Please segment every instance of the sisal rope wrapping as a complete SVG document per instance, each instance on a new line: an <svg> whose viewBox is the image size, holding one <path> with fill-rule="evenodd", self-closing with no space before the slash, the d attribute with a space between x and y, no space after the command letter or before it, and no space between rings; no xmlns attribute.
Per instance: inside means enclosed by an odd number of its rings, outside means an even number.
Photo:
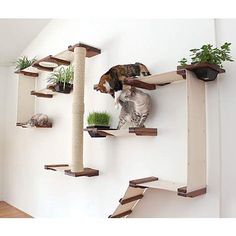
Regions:
<svg viewBox="0 0 236 236"><path fill-rule="evenodd" d="M85 69L85 65L86 49L82 47L76 47L74 50L74 78L73 87L72 110L72 158L71 171L74 172L80 172L84 170L83 163L83 127L84 119L83 121L84 115L84 89Z"/></svg>

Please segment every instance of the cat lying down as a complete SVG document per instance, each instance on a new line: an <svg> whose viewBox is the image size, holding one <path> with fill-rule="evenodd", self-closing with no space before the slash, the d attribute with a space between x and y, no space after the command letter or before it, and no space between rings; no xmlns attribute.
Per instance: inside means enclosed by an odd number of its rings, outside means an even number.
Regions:
<svg viewBox="0 0 236 236"><path fill-rule="evenodd" d="M49 122L48 116L44 114L38 113L40 114L36 114L31 117L29 121L24 124L25 127L33 127L37 126L38 127L42 127L46 126Z"/></svg>

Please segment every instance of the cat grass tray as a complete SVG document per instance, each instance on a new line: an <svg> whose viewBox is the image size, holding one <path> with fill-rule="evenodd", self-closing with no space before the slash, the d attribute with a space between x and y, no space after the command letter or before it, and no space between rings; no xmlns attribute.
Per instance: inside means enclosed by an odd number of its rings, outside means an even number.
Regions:
<svg viewBox="0 0 236 236"><path fill-rule="evenodd" d="M87 131L92 138L100 138L110 136L120 137L123 136L157 136L157 128L140 128L132 127L128 129L119 129L121 130L113 129L109 129L103 130L95 128L87 128L83 130L86 131Z"/></svg>

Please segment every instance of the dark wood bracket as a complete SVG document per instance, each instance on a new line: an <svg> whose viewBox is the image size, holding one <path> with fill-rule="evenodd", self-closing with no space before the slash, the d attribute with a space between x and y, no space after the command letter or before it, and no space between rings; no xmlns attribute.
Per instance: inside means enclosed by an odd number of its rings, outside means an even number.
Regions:
<svg viewBox="0 0 236 236"><path fill-rule="evenodd" d="M184 69L179 69L181 70L177 70L177 74L181 75L183 78L184 79L186 79L186 70Z"/></svg>
<svg viewBox="0 0 236 236"><path fill-rule="evenodd" d="M40 75L37 73L25 71L15 71L16 74L22 74L26 76L33 77L37 77Z"/></svg>
<svg viewBox="0 0 236 236"><path fill-rule="evenodd" d="M122 205L132 202L139 200L143 198L143 194L141 194L139 195L133 196L128 198L122 199L119 200L120 204Z"/></svg>
<svg viewBox="0 0 236 236"><path fill-rule="evenodd" d="M201 195L206 194L207 190L206 186L205 188L202 188L191 192L187 192L187 187L183 187L181 188L180 188L176 191L178 191L177 194L178 196L187 197L193 198Z"/></svg>
<svg viewBox="0 0 236 236"><path fill-rule="evenodd" d="M48 170L57 171L57 169L55 168L60 167L69 167L69 165L67 164L57 164L53 165L46 165L45 164L44 169Z"/></svg>
<svg viewBox="0 0 236 236"><path fill-rule="evenodd" d="M68 50L74 52L74 50L76 47L80 47L87 48L85 49L87 50L86 57L91 57L95 56L99 54L101 54L101 49L96 48L82 43L77 43L79 44L76 44L72 46L68 46Z"/></svg>
<svg viewBox="0 0 236 236"><path fill-rule="evenodd" d="M142 184L150 182L157 181L158 179L157 177L151 176L152 177L148 177L134 180L129 181L129 186L132 187L141 187L137 185Z"/></svg>
<svg viewBox="0 0 236 236"><path fill-rule="evenodd" d="M157 129L155 128L142 128L130 127L129 129L129 133L134 133L138 136L157 136Z"/></svg>
<svg viewBox="0 0 236 236"><path fill-rule="evenodd" d="M128 211L123 212L119 214L115 215L112 216L111 214L108 218L121 218L125 216L130 215L132 212L132 210L128 210Z"/></svg>
<svg viewBox="0 0 236 236"><path fill-rule="evenodd" d="M134 86L135 87L144 89L149 90L154 90L156 89L156 85L154 84L145 83L145 82L138 80L140 79L134 78L125 78L123 82L126 85ZM94 88L96 89L95 85Z"/></svg>
<svg viewBox="0 0 236 236"><path fill-rule="evenodd" d="M31 95L34 95L38 97L47 98L52 98L53 96L53 94L49 94L37 92L35 91L31 91Z"/></svg>
<svg viewBox="0 0 236 236"><path fill-rule="evenodd" d="M70 170L65 170L65 174L73 177L80 177L85 176L89 177L98 176L99 174L99 170L97 170L89 168L84 168L84 171L80 172L73 172Z"/></svg>

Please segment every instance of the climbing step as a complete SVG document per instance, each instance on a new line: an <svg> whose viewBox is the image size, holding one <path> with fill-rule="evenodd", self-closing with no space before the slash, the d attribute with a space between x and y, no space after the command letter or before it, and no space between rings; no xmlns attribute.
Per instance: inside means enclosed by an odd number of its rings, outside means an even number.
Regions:
<svg viewBox="0 0 236 236"><path fill-rule="evenodd" d="M119 203L120 201L120 205L121 203L123 205L134 201L141 200L139 199L143 198L143 194L141 194L128 198L120 199Z"/></svg>
<svg viewBox="0 0 236 236"><path fill-rule="evenodd" d="M142 188L132 187L129 186L124 196L120 201L120 203L118 207L116 209L113 214L108 217L111 218L119 218L126 217L132 213L132 210L141 198L135 199L134 198L141 195L143 196L143 195L146 190L147 189Z"/></svg>
<svg viewBox="0 0 236 236"><path fill-rule="evenodd" d="M132 213L132 211L138 202L142 199L147 188L142 186L140 187L136 185L139 184L143 184L158 180L158 178L154 177L147 177L149 178L138 179L130 181L130 184L124 196L119 201L120 204L118 206L112 215L109 216L109 218L122 218L126 217Z"/></svg>
<svg viewBox="0 0 236 236"><path fill-rule="evenodd" d="M156 189L175 192L178 196L187 197L193 198L206 193L206 187L194 190L189 192L187 189L187 186L183 187L184 185L183 183L179 183L163 180L161 180L156 177L150 176L152 177L148 177L129 181L129 186L123 198L120 199L119 202L120 203L112 215L109 216L109 218L121 218L126 217L132 213L137 204L144 196L144 194L148 188L152 189Z"/></svg>

